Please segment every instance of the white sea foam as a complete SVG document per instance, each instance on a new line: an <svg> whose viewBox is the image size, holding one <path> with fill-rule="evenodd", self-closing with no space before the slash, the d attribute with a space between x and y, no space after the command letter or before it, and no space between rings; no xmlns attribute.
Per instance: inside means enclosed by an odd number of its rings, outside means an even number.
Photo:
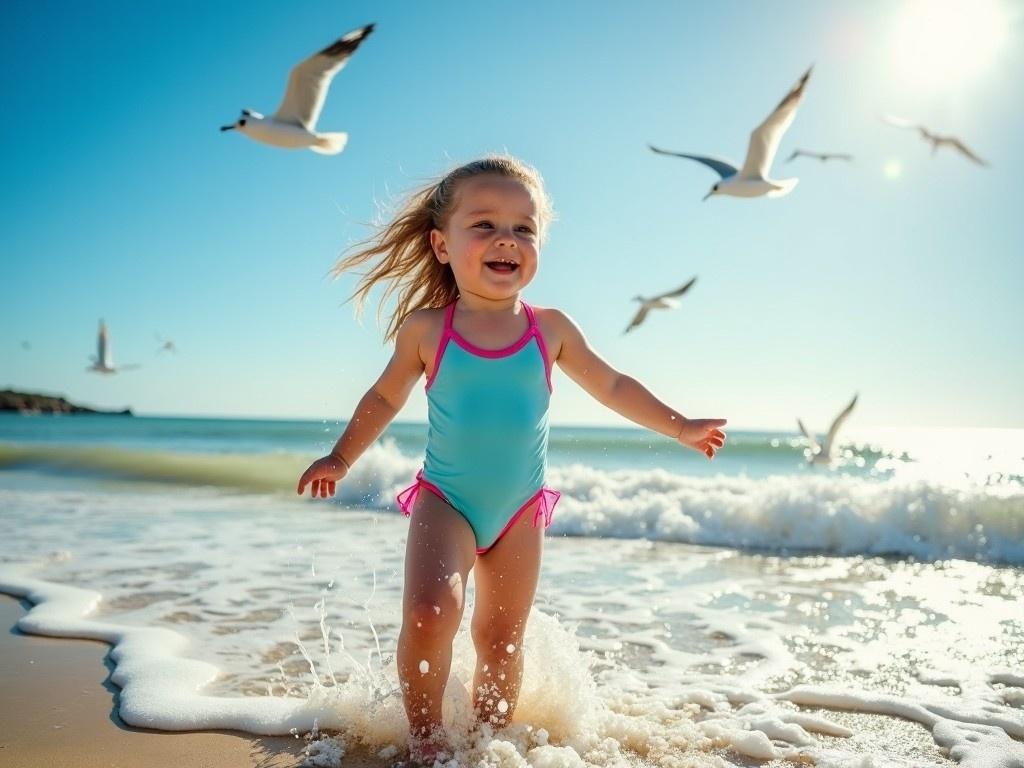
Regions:
<svg viewBox="0 0 1024 768"><path fill-rule="evenodd" d="M908 555L925 561L957 558L1024 564L1024 484L1003 474L996 479L978 469L972 476L986 478L983 482L965 480L966 475L948 474L940 481L930 465L879 476L844 475L821 471L750 477L741 474L697 476L657 469L604 470L580 464L551 467L547 483L562 492L551 532L564 535L613 538L636 538L755 549L875 555ZM146 453L110 447L0 446L0 466L35 462L65 470L104 472L113 477L290 493L306 459L293 454L217 455ZM334 503L396 512L394 495L411 483L421 460L402 454L391 440L371 447L339 489Z"/></svg>
<svg viewBox="0 0 1024 768"><path fill-rule="evenodd" d="M555 513L554 532L571 535L660 540L733 547L793 551L804 550L843 554L879 554L910 555L923 560L958 558L1024 563L1024 489L1017 487L954 489L919 481L890 480L874 481L851 477L803 476L777 476L755 480L742 477L695 478L659 470L604 472L581 466L551 470L550 483L564 494Z"/></svg>
<svg viewBox="0 0 1024 768"><path fill-rule="evenodd" d="M536 607L523 644L527 669L513 727L499 734L469 731L473 649L467 631L458 635L446 708L462 764L524 766L621 765L639 755L654 765L741 765L764 756L826 766L918 766L921 746L879 736L849 714L881 718L895 735L904 717L924 725L928 761L941 765L945 749L969 765L1004 768L1017 760L1024 702L1024 573L1023 540L1020 484L949 484L918 476L861 477L810 472L758 479L720 476L690 477L659 470L606 471L580 465L551 469L549 483L564 492L548 537ZM333 503L232 490L248 483L212 457L208 484L185 470L171 486L87 481L69 488L35 480L0 487L0 561L5 589L40 602L23 620L26 631L92 637L111 642L125 721L160 728L238 728L264 734L324 729L334 737L310 744L310 764L336 765L350 746L370 747L387 760L400 754L406 728L393 659L400 620L402 559L407 522L393 512L392 494L412 480L419 463L385 444L367 453ZM911 553L917 563L873 556ZM274 472L257 458L256 474Z"/></svg>

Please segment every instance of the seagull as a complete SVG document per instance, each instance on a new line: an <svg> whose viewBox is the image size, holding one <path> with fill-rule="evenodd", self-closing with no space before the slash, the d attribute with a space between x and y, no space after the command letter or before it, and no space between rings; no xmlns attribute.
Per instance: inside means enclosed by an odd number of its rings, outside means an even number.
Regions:
<svg viewBox="0 0 1024 768"><path fill-rule="evenodd" d="M157 350L157 354L164 352L169 352L176 353L177 349L175 343L171 340L164 340L157 333L156 338L161 345Z"/></svg>
<svg viewBox="0 0 1024 768"><path fill-rule="evenodd" d="M797 418L797 423L800 430L809 442L810 452L809 461L813 464L829 464L831 460L831 451L837 434L841 426L853 410L858 398L857 393L843 411L835 418L823 442L820 446L817 441L805 427L801 420Z"/></svg>
<svg viewBox="0 0 1024 768"><path fill-rule="evenodd" d="M87 371L105 374L113 374L123 370L137 369L139 366L135 364L116 366L113 364L108 332L107 327L103 320L100 320L97 343L97 355L93 358L93 365L86 369Z"/></svg>
<svg viewBox="0 0 1024 768"><path fill-rule="evenodd" d="M941 146L947 146L957 150L970 160L982 166L989 166L988 162L982 159L973 152L957 137L937 134L922 125L915 124L910 121L901 118L883 114L882 120L892 126L900 128L917 130L922 138L931 143L933 156Z"/></svg>
<svg viewBox="0 0 1024 768"><path fill-rule="evenodd" d="M793 121L797 110L803 99L804 89L813 68L808 69L770 115L752 132L747 154L742 169L738 169L730 162L712 157L667 151L648 145L653 152L694 160L708 166L720 175L721 180L714 184L703 200L715 195L728 195L736 197L780 197L789 193L799 183L797 178L778 180L766 178L783 135Z"/></svg>
<svg viewBox="0 0 1024 768"><path fill-rule="evenodd" d="M373 23L348 33L327 47L296 65L291 71L284 97L276 112L270 118L250 109L242 109L240 118L233 124L220 127L221 131L237 130L254 140L273 146L294 149L307 148L319 154L331 155L339 153L344 149L348 136L345 132L322 133L315 131L315 127L333 78L344 66L361 43L374 29Z"/></svg>
<svg viewBox="0 0 1024 768"><path fill-rule="evenodd" d="M826 162L833 159L853 161L853 156L849 154L839 153L820 153L799 149L795 149L786 162L791 162L798 157L804 157L815 158L823 162Z"/></svg>
<svg viewBox="0 0 1024 768"><path fill-rule="evenodd" d="M624 334L629 332L643 323L649 311L653 309L661 309L676 308L681 305L675 299L687 292L696 281L696 276L679 288L651 298L645 298L641 296L636 296L632 300L641 302L641 306L625 330Z"/></svg>

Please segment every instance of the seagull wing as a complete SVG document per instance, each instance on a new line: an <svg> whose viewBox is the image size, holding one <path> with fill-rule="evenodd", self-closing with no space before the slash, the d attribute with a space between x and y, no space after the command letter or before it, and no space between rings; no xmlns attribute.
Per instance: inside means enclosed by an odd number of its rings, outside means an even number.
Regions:
<svg viewBox="0 0 1024 768"><path fill-rule="evenodd" d="M689 290L696 281L696 276L679 288L662 294L654 298L653 301L662 299L679 297Z"/></svg>
<svg viewBox="0 0 1024 768"><path fill-rule="evenodd" d="M836 436L840 428L854 408L859 395L855 395L848 405L836 418L833 422L826 436L822 449L825 455L830 455L831 449Z"/></svg>
<svg viewBox="0 0 1024 768"><path fill-rule="evenodd" d="M948 140L951 145L958 150L968 158L979 165L987 166L990 164L982 159L965 146L960 140L954 137L950 137Z"/></svg>
<svg viewBox="0 0 1024 768"><path fill-rule="evenodd" d="M812 452L818 452L820 448L816 439L806 428L800 419L798 417L797 422L798 426L801 432L808 441Z"/></svg>
<svg viewBox="0 0 1024 768"><path fill-rule="evenodd" d="M723 179L729 178L737 173L737 169L731 162L716 158L669 151L657 148L652 145L648 145L650 149L656 153L666 155L684 158L694 160L703 164L713 169Z"/></svg>
<svg viewBox="0 0 1024 768"><path fill-rule="evenodd" d="M284 97L273 117L278 121L302 126L308 130L313 130L319 117L332 79L344 66L363 40L373 31L374 25L370 24L350 32L322 50L292 68Z"/></svg>
<svg viewBox="0 0 1024 768"><path fill-rule="evenodd" d="M623 333L628 333L633 329L642 324L649 311L648 305L644 302Z"/></svg>
<svg viewBox="0 0 1024 768"><path fill-rule="evenodd" d="M804 90L813 68L809 68L763 123L752 132L745 161L740 174L741 178L766 178L783 135L795 118L796 112L803 99Z"/></svg>

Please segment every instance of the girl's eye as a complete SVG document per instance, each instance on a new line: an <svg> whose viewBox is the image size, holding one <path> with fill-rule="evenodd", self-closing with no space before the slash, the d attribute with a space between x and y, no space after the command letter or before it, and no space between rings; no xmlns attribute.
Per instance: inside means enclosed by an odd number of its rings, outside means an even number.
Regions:
<svg viewBox="0 0 1024 768"><path fill-rule="evenodd" d="M486 221L482 221L473 225L474 227L478 227L493 228L493 226L490 222Z"/></svg>
<svg viewBox="0 0 1024 768"><path fill-rule="evenodd" d="M519 227L518 226L518 230L529 234L534 234L532 229L529 227L524 225Z"/></svg>

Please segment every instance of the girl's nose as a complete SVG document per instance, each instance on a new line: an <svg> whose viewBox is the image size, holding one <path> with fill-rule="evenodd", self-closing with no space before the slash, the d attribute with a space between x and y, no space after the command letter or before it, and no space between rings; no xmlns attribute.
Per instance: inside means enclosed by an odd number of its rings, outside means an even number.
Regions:
<svg viewBox="0 0 1024 768"><path fill-rule="evenodd" d="M516 239L511 231L501 231L497 237L496 244L501 246L516 247Z"/></svg>

